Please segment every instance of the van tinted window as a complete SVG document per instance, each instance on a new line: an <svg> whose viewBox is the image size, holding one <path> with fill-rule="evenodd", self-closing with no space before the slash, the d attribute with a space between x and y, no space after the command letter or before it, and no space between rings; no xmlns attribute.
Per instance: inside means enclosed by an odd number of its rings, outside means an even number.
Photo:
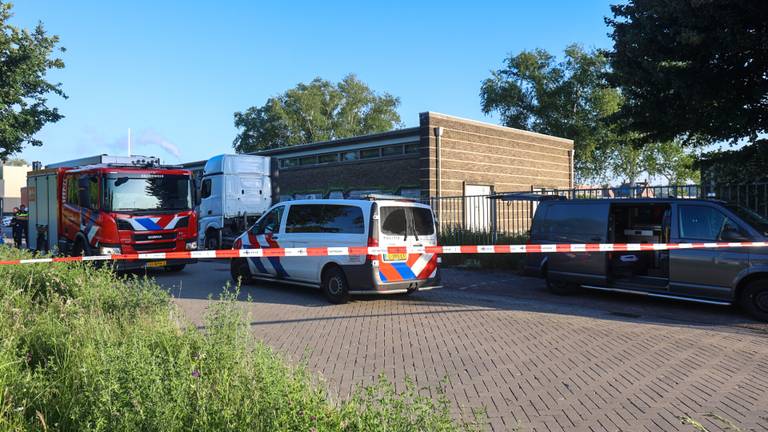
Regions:
<svg viewBox="0 0 768 432"><path fill-rule="evenodd" d="M336 205L325 205L323 214L325 221L324 228L324 232L355 234L360 234L364 233L364 219L362 209L356 206Z"/></svg>
<svg viewBox="0 0 768 432"><path fill-rule="evenodd" d="M401 207L381 207L382 232L387 235L392 235L405 236L407 224L406 219L405 208Z"/></svg>
<svg viewBox="0 0 768 432"><path fill-rule="evenodd" d="M679 207L680 231L680 237L686 239L716 241L721 240L722 233L725 231L733 231L743 236L747 236L736 224L719 211L711 207L683 205Z"/></svg>
<svg viewBox="0 0 768 432"><path fill-rule="evenodd" d="M382 232L386 235L406 236L406 232L410 235L414 234L418 235L430 235L434 234L434 221L432 212L429 208L415 207L404 207L386 206L381 208Z"/></svg>
<svg viewBox="0 0 768 432"><path fill-rule="evenodd" d="M286 228L286 232L293 233L333 233L360 234L364 233L364 219L362 209L356 206L338 205L318 205L309 204L305 205L292 205L290 208Z"/></svg>
<svg viewBox="0 0 768 432"><path fill-rule="evenodd" d="M607 226L608 204L553 204L548 207L545 217L537 228L542 239L558 242L564 242L587 243L603 241L607 234Z"/></svg>
<svg viewBox="0 0 768 432"><path fill-rule="evenodd" d="M431 209L416 207L415 208L411 208L415 230L417 235L430 235L434 234L434 222Z"/></svg>
<svg viewBox="0 0 768 432"><path fill-rule="evenodd" d="M322 224L323 218L322 213L323 205L292 205L289 210L286 228L286 233L315 233L322 232Z"/></svg>

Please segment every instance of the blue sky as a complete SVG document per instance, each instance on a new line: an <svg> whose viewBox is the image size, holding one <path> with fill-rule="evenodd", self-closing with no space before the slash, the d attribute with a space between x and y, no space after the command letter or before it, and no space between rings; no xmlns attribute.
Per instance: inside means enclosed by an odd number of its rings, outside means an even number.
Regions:
<svg viewBox="0 0 768 432"><path fill-rule="evenodd" d="M26 0L15 3L13 25L31 27L41 20L49 33L60 35L66 69L49 74L52 81L61 81L69 100L51 99L67 118L44 128L38 135L45 146L25 149L20 156L49 163L98 153L124 154L128 127L132 129L134 153L159 156L168 164L203 159L232 150L234 136L233 113L258 104L300 82L307 82L318 76L335 81L352 72L377 91L390 93L401 98L399 111L405 126L418 125L418 112L430 110L480 120L497 122L480 111L479 86L508 54L539 47L559 54L568 43L577 42L589 48L611 46L603 19L609 12L610 0L462 2L299 2L191 1L165 2L137 1L131 2Z"/></svg>

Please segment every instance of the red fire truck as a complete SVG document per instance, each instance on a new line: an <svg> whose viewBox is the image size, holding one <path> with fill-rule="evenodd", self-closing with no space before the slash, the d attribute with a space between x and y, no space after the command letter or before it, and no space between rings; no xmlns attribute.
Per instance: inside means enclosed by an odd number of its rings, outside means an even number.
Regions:
<svg viewBox="0 0 768 432"><path fill-rule="evenodd" d="M197 248L197 218L193 208L193 186L191 172L184 169L161 166L157 158L139 156L123 157L101 155L88 158L48 165L45 169L32 171L28 174L29 216L29 244L31 249L56 252L67 255L107 255L140 253L189 251ZM116 261L116 268L121 269L156 267L179 272L187 264L196 260Z"/></svg>

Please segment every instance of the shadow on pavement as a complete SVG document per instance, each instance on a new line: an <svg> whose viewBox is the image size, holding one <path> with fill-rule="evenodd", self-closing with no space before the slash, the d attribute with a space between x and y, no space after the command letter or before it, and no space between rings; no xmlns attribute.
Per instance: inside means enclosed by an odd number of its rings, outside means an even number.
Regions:
<svg viewBox="0 0 768 432"><path fill-rule="evenodd" d="M734 307L718 306L624 294L584 290L570 296L557 296L548 292L542 280L504 271L477 271L448 268L443 270L444 289L406 295L386 296L355 296L348 305L333 305L327 302L318 289L265 281L241 286L239 298L244 301L249 299L256 304L275 304L324 309L323 316L281 320L254 321L252 325L265 325L296 322L372 317L381 315L398 316L498 310L553 314L641 324L705 327L720 331L750 330L768 334L768 324L754 321ZM188 267L182 272L173 274L158 272L150 274L175 297L190 300L217 299L226 284L231 282L227 261L205 261ZM405 311L401 308L381 309L378 305L361 314L361 309L355 305L369 302L390 302L394 305L409 306Z"/></svg>

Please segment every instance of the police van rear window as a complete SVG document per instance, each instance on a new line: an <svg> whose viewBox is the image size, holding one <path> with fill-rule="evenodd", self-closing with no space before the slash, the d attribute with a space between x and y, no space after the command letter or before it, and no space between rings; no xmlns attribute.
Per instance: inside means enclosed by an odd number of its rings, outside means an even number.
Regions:
<svg viewBox="0 0 768 432"><path fill-rule="evenodd" d="M409 235L415 233L417 235L430 235L434 234L434 224L431 210L427 208L417 207L392 207L386 206L381 208L381 230L383 234L390 235L405 236L407 231Z"/></svg>
<svg viewBox="0 0 768 432"><path fill-rule="evenodd" d="M414 226L417 234L420 235L430 235L434 234L434 222L431 210L426 208L416 207L410 209L411 210L413 217Z"/></svg>

